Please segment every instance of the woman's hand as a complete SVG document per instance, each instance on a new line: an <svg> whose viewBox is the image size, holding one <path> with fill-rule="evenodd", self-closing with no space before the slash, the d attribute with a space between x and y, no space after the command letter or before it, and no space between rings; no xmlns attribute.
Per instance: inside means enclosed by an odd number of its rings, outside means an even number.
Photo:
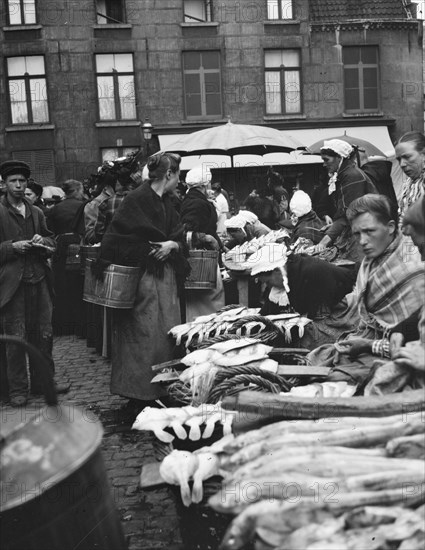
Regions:
<svg viewBox="0 0 425 550"><path fill-rule="evenodd" d="M329 215L325 215L323 218L325 223L325 228L326 228L331 225L332 225L333 221L332 219Z"/></svg>
<svg viewBox="0 0 425 550"><path fill-rule="evenodd" d="M208 249L210 250L214 250L218 251L220 249L219 244L215 238L211 235L205 235L204 240L203 238L204 243L202 244L208 245Z"/></svg>
<svg viewBox="0 0 425 550"><path fill-rule="evenodd" d="M339 352L344 354L348 354L350 359L356 359L359 355L372 352L372 340L367 339L363 338L357 338L348 340L344 341L337 342Z"/></svg>
<svg viewBox="0 0 425 550"><path fill-rule="evenodd" d="M32 238L31 242L34 244L44 244L44 240L42 236L38 234L35 234Z"/></svg>
<svg viewBox="0 0 425 550"><path fill-rule="evenodd" d="M159 261L165 261L169 256L173 250L178 250L179 248L177 242L170 240L171 241L157 242L149 242L153 248L148 255L155 257L154 258Z"/></svg>
<svg viewBox="0 0 425 550"><path fill-rule="evenodd" d="M401 366L405 366L424 372L425 370L425 348L420 342L416 343L401 348L394 354L393 359L394 363Z"/></svg>

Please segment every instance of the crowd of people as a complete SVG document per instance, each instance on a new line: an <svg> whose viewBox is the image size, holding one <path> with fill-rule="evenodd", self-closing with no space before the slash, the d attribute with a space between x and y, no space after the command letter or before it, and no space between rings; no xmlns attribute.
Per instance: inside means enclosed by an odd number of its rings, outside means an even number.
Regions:
<svg viewBox="0 0 425 550"><path fill-rule="evenodd" d="M174 351L168 332L173 326L220 310L226 304L220 253L274 230L285 229L290 237L283 243L263 246L252 265L251 274L265 292L259 303L262 315L292 310L313 319L300 345L310 348L310 363L332 366L330 379L367 383L375 357L424 371L425 335L424 295L425 136L418 132L410 132L399 139L395 149L398 161L407 178L397 202L386 160L359 162L359 150L339 139L325 141L320 153L330 181L320 196L312 197L302 189L289 190L280 174L270 168L263 182L241 203L218 182L212 183L211 170L199 165L185 174L185 192L181 194L180 156L162 151L150 156L142 172L134 156L115 163L105 163L96 176L92 196L88 196L87 187L75 179L63 182L64 198L49 208L41 200L43 188L31 179L30 167L20 160L5 161L0 167L5 190L0 203L0 318L2 333L26 339L44 353L50 372L54 376L52 353L53 334L62 334L67 323L75 332L82 318L82 274L79 268L79 246L97 246L99 253L92 272L101 280L110 264L141 268L133 309L113 310L108 319L112 369L111 392L127 397L135 410L164 398L162 387L151 383L151 366L172 359ZM11 406L24 406L30 394L43 391L41 365L31 358L28 373L25 352L10 341L4 347L7 381ZM187 290L184 284L190 270L190 249L206 249L218 252L216 286L208 290ZM416 342L391 353L390 342L392 333L402 333L405 342Z"/></svg>

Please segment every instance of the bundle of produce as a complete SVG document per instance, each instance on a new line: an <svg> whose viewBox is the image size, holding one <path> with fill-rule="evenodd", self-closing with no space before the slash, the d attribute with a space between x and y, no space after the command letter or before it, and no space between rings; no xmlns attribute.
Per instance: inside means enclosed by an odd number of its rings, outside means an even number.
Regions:
<svg viewBox="0 0 425 550"><path fill-rule="evenodd" d="M172 408L164 408L160 409L147 407L138 415L131 429L143 431L144 430L152 431L159 440L166 443L173 442L176 436L183 441L188 438L192 441L210 438L217 423L223 424L223 435L231 434L231 426L235 413L228 411L224 411L219 403L213 406L207 405L202 405L198 407L189 406Z"/></svg>
<svg viewBox="0 0 425 550"><path fill-rule="evenodd" d="M251 240L236 246L226 253L225 253L223 258L224 262L228 261L240 265L241 268L248 269L250 268L249 256L253 254L263 246L269 243L276 243L283 242L285 238L289 238L289 232L285 229L281 229L272 231L267 234L259 237L256 237Z"/></svg>
<svg viewBox="0 0 425 550"><path fill-rule="evenodd" d="M262 316L258 314L259 309L255 308L235 307L235 308L196 318L194 321L173 327L168 333L176 339L176 345L180 345L184 339L186 348L200 348L205 342L209 345L224 338L233 339L243 336L248 337L252 336L264 342L272 340L283 334L287 343L292 341L292 329L297 328L299 338L303 337L305 327L311 320L296 313L290 313Z"/></svg>

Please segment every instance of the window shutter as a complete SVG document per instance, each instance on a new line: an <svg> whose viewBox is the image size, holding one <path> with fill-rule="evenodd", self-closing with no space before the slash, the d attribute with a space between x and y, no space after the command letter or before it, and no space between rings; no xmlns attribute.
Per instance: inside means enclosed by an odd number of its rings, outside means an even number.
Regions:
<svg viewBox="0 0 425 550"><path fill-rule="evenodd" d="M12 159L19 160L26 162L31 167L31 177L38 183L43 186L50 185L56 185L54 155L53 150L46 150L24 151L16 151L12 152Z"/></svg>

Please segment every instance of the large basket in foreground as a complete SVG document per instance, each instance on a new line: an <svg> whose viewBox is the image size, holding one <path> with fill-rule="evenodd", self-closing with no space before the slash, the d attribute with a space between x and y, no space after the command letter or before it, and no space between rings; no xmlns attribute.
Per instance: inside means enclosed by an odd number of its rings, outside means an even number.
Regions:
<svg viewBox="0 0 425 550"><path fill-rule="evenodd" d="M218 251L202 250L190 250L188 260L192 270L185 283L185 289L216 289L217 279Z"/></svg>

